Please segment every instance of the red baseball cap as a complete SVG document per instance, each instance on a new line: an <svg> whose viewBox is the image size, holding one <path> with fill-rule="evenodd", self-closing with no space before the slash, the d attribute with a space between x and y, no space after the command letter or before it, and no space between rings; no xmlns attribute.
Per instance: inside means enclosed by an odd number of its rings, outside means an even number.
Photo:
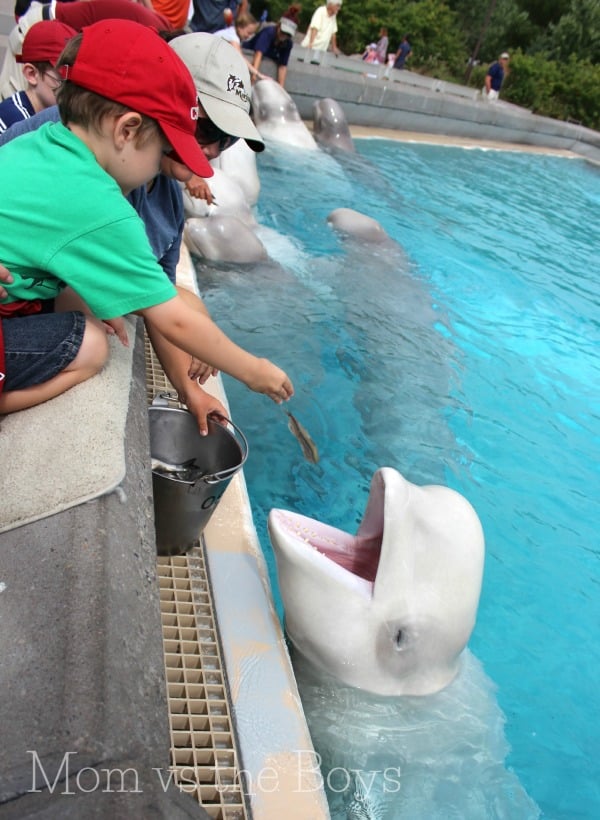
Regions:
<svg viewBox="0 0 600 820"><path fill-rule="evenodd" d="M23 63L49 62L54 65L62 52L66 44L77 32L71 27L61 22L54 20L45 20L34 24L27 32L22 45L21 54L15 57L16 62Z"/></svg>
<svg viewBox="0 0 600 820"><path fill-rule="evenodd" d="M196 88L190 72L171 47L152 29L137 22L124 19L106 19L83 28L81 45L73 65L60 65L59 72L64 79L128 107L157 121L173 150L174 155L195 174L202 177L211 177L214 172L196 140L196 124L199 114Z"/></svg>

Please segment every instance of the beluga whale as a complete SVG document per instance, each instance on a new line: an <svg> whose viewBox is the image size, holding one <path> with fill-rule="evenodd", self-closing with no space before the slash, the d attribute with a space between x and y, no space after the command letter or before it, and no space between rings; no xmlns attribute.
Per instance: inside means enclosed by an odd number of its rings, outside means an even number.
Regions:
<svg viewBox="0 0 600 820"><path fill-rule="evenodd" d="M254 122L261 136L266 140L271 140L282 143L288 146L318 151L316 142L301 118L295 103L291 97L282 86L271 80L258 80L253 87L252 98L252 109Z"/></svg>
<svg viewBox="0 0 600 820"><path fill-rule="evenodd" d="M285 630L294 650L314 666L346 685L380 695L428 695L441 691L455 679L461 667L461 657L474 627L481 589L484 560L484 536L476 511L462 495L442 485L417 486L407 480L396 470L385 466L374 473L364 517L355 535L294 512L273 508L268 517L269 534L276 558L278 581L284 608Z"/></svg>
<svg viewBox="0 0 600 820"><path fill-rule="evenodd" d="M313 103L313 133L317 143L323 147L350 152L355 152L355 147L343 109L337 101L331 98L323 98Z"/></svg>

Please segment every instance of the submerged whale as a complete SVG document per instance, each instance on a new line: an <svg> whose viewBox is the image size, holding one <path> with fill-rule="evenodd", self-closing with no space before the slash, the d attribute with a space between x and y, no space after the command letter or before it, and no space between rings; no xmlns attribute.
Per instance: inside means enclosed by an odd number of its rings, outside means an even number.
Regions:
<svg viewBox="0 0 600 820"><path fill-rule="evenodd" d="M481 587L484 557L484 537L477 514L465 498L449 488L433 485L420 487L408 481L393 468L380 468L373 476L366 510L356 536L293 512L272 509L267 524L275 555L287 634L292 645L315 666L348 685L383 695L426 695L440 691L457 676L461 657L474 627Z"/></svg>
<svg viewBox="0 0 600 820"><path fill-rule="evenodd" d="M185 223L183 236L185 243L192 254L213 261L250 264L266 259L267 253L263 244L249 226L235 216L225 214L201 218L188 218Z"/></svg>
<svg viewBox="0 0 600 820"><path fill-rule="evenodd" d="M327 217L328 224L342 236L369 243L382 243L390 240L388 235L378 221L353 209L347 208L336 208Z"/></svg>
<svg viewBox="0 0 600 820"><path fill-rule="evenodd" d="M506 719L497 701L495 687L476 657L467 649L461 657L460 673L451 684L439 692L426 697L385 697L343 685L291 652L299 691L316 755L303 761L304 768L320 766L332 817L356 820L431 820L501 818L536 820L542 815L540 809L505 762L510 749L504 730Z"/></svg>

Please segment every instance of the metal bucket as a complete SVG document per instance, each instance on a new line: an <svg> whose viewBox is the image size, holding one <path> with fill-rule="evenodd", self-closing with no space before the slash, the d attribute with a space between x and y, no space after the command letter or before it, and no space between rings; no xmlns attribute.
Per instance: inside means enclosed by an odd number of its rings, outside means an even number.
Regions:
<svg viewBox="0 0 600 820"><path fill-rule="evenodd" d="M199 543L199 538L234 474L241 469L248 455L248 444L242 431L231 422L220 423L208 417L208 436L200 436L195 418L187 409L169 405L165 395L149 407L150 446L153 463L152 473L157 551L159 555L172 555L183 554Z"/></svg>

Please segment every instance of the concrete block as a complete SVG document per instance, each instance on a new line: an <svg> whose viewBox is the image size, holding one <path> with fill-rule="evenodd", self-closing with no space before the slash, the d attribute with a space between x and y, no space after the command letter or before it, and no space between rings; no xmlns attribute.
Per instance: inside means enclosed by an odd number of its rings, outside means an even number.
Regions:
<svg viewBox="0 0 600 820"><path fill-rule="evenodd" d="M126 430L127 472L120 490L0 536L0 688L3 694L0 709L0 813L3 818L139 817L178 818L201 816L197 802L169 783L170 748L156 563L149 458L143 341L139 322ZM43 473L38 486L29 488L29 492L44 492Z"/></svg>

